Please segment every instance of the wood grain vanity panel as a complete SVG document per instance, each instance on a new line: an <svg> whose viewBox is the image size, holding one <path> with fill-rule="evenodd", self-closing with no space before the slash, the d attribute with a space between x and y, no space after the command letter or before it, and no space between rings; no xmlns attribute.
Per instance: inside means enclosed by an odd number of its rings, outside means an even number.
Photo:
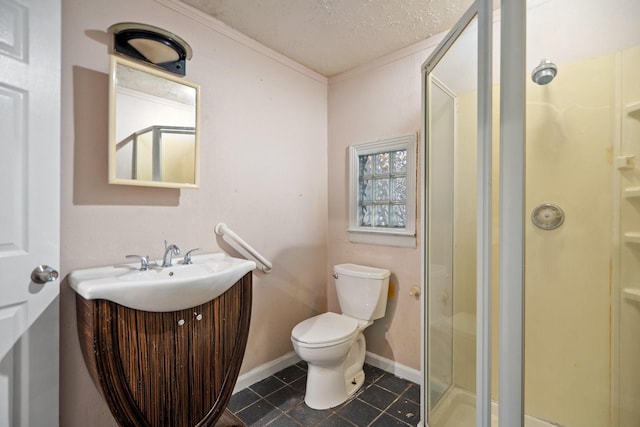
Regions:
<svg viewBox="0 0 640 427"><path fill-rule="evenodd" d="M78 327L82 350L89 372L109 406L117 422L122 426L239 426L243 424L225 410L236 382L247 342L251 311L252 275L248 273L225 293L215 299L197 307L173 312L147 312L128 308L106 300L86 300L77 295Z"/></svg>

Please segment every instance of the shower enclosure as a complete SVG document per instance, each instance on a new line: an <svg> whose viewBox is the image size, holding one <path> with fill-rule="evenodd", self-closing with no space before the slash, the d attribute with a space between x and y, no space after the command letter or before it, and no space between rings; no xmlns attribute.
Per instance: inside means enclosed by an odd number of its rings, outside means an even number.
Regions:
<svg viewBox="0 0 640 427"><path fill-rule="evenodd" d="M640 161L640 37L634 18L640 15L640 2L617 0L532 0L507 3L492 22L490 2L476 1L424 65L425 153L424 370L423 419L430 427L487 426L569 427L640 426L640 371L635 366L640 358Z"/></svg>

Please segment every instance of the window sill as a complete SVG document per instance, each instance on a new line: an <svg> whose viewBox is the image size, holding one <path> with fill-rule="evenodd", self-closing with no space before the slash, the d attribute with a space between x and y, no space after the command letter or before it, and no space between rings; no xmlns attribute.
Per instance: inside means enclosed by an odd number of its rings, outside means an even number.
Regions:
<svg viewBox="0 0 640 427"><path fill-rule="evenodd" d="M354 229L348 229L349 237L349 242L356 243L377 245L410 248L416 248L417 246L415 233L397 231L399 232L389 231L368 230Z"/></svg>

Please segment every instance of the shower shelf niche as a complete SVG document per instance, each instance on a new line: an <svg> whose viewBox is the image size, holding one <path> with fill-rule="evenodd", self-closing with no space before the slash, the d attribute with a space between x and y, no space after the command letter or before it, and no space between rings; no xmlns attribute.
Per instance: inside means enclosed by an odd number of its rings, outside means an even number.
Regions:
<svg viewBox="0 0 640 427"><path fill-rule="evenodd" d="M623 295L625 299L630 300L636 301L640 302L640 289L627 288L623 288Z"/></svg>
<svg viewBox="0 0 640 427"><path fill-rule="evenodd" d="M624 239L626 243L636 244L640 244L640 232L627 232L625 233L624 234Z"/></svg>
<svg viewBox="0 0 640 427"><path fill-rule="evenodd" d="M626 187L623 192L624 197L629 199L630 198L640 198L640 187Z"/></svg>

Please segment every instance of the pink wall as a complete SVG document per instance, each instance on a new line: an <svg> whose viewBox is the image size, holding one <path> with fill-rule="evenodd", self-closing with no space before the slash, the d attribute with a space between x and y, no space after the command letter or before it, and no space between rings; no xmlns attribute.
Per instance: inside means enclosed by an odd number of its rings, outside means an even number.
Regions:
<svg viewBox="0 0 640 427"><path fill-rule="evenodd" d="M186 250L201 246L204 253L230 249L215 238L213 227L223 221L274 263L273 273L266 275L257 271L254 277L254 300L251 329L243 373L292 351L289 332L296 323L326 309L327 266L327 84L326 79L197 13L190 17L172 10L173 2L145 0L63 0L61 235L61 273L64 278L71 270L123 262L126 254L133 253L161 257L164 238ZM177 33L192 45L195 57L187 64L187 79L202 86L201 190L180 190L107 185L107 150L108 54L106 30L112 24L124 21L146 22ZM76 330L75 295L64 281L61 293L60 426L114 426L115 422L90 379L80 352Z"/></svg>
<svg viewBox="0 0 640 427"><path fill-rule="evenodd" d="M421 285L421 227L418 220L417 228L418 242L416 249L350 243L347 231L348 223L348 145L421 131L421 65L433 48L433 40L429 44L421 43L333 78L329 79L329 127L328 158L329 194L328 198L329 214L328 270L333 265L344 262L358 263L389 269L392 273L390 284L394 285L390 294L385 318L378 320L365 331L368 351L416 370L420 370L421 326L420 298L409 295L410 287ZM339 310L335 289L328 286L328 310ZM420 141L418 152L418 188L422 171L423 147ZM418 207L418 219L422 211Z"/></svg>
<svg viewBox="0 0 640 427"><path fill-rule="evenodd" d="M348 243L347 230L347 145L421 130L420 65L433 46L420 46L331 79L328 85L326 79L174 0L63 0L61 271L64 278L71 270L123 262L125 254L138 253L161 257L164 238L185 250L201 246L205 252L233 251L212 232L217 222L225 222L274 263L272 274L254 274L254 300L250 335L242 373L291 352L290 331L299 321L326 310L339 311L331 274L334 263L353 262L391 269L393 289L386 316L367 329L368 350L413 369L420 370L420 300L407 294L412 286L420 286L420 239L415 250ZM193 46L194 57L187 65L187 79L202 86L201 190L181 190L110 186L107 179L108 26L121 21L137 21L156 25L179 34ZM79 348L76 328L75 295L64 281L61 294L60 426L112 426L116 423L88 375Z"/></svg>

